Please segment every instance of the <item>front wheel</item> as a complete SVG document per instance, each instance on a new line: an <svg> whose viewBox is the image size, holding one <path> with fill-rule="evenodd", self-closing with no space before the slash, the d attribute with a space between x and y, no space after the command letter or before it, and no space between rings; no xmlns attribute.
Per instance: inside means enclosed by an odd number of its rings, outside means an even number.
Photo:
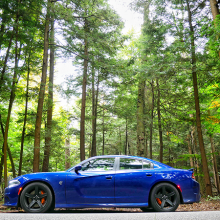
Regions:
<svg viewBox="0 0 220 220"><path fill-rule="evenodd" d="M25 187L21 194L20 200L21 206L24 210L25 211L31 213L43 213L49 211L51 207L53 197L51 191L48 186L42 183L38 182L34 182Z"/></svg>
<svg viewBox="0 0 220 220"><path fill-rule="evenodd" d="M175 211L178 207L180 203L180 196L178 190L172 185L168 183L160 183L153 188L151 195L151 205L154 210L160 212L171 212Z"/></svg>

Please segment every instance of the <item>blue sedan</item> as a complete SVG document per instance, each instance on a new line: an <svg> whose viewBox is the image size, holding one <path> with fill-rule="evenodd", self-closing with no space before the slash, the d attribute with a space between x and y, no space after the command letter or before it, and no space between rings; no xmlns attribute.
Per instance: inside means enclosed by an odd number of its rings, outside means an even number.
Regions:
<svg viewBox="0 0 220 220"><path fill-rule="evenodd" d="M199 183L194 179L193 169L187 170L173 168L169 166L147 158L132 156L126 156L116 155L114 156L98 156L90 158L84 161L64 172L33 173L20 176L10 181L8 186L5 190L5 201L4 206L13 207L21 207L25 212L38 213L48 212L56 208L90 208L113 207L123 207L127 208L138 207L145 211L150 208L155 211L166 212L175 211L180 204L200 202L200 188Z"/></svg>

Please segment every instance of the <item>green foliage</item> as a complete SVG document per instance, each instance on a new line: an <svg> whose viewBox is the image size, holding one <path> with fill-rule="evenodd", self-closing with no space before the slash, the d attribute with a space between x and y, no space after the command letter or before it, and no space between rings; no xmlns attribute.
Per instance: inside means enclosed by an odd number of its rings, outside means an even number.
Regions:
<svg viewBox="0 0 220 220"><path fill-rule="evenodd" d="M213 196L213 197L208 195L206 199L206 201L220 201L220 196Z"/></svg>

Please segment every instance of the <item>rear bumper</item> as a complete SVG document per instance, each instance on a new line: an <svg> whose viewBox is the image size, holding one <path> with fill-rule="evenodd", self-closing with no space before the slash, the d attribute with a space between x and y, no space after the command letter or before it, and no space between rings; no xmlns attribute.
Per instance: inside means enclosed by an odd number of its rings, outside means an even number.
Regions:
<svg viewBox="0 0 220 220"><path fill-rule="evenodd" d="M200 202L201 196L200 191L200 187L199 183L195 180L192 179L192 188L185 191L187 192L183 193L183 203L185 204L189 204L196 203Z"/></svg>
<svg viewBox="0 0 220 220"><path fill-rule="evenodd" d="M186 200L185 199L183 203L186 204L199 203L201 198L201 194L199 193L194 193L194 194L193 198Z"/></svg>

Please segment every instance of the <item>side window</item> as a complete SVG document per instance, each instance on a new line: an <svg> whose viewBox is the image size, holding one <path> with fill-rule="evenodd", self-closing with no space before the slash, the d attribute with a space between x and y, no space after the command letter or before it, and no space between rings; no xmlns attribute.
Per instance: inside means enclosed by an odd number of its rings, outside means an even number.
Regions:
<svg viewBox="0 0 220 220"><path fill-rule="evenodd" d="M99 158L95 159L88 161L80 166L82 166L82 171L109 171L113 170L114 166L114 164L115 158Z"/></svg>
<svg viewBox="0 0 220 220"><path fill-rule="evenodd" d="M148 161L144 160L143 161L143 169L149 169L153 167L153 164Z"/></svg>
<svg viewBox="0 0 220 220"><path fill-rule="evenodd" d="M132 159L124 158L120 158L120 168L119 168L120 170L129 169L142 169L142 160Z"/></svg>

